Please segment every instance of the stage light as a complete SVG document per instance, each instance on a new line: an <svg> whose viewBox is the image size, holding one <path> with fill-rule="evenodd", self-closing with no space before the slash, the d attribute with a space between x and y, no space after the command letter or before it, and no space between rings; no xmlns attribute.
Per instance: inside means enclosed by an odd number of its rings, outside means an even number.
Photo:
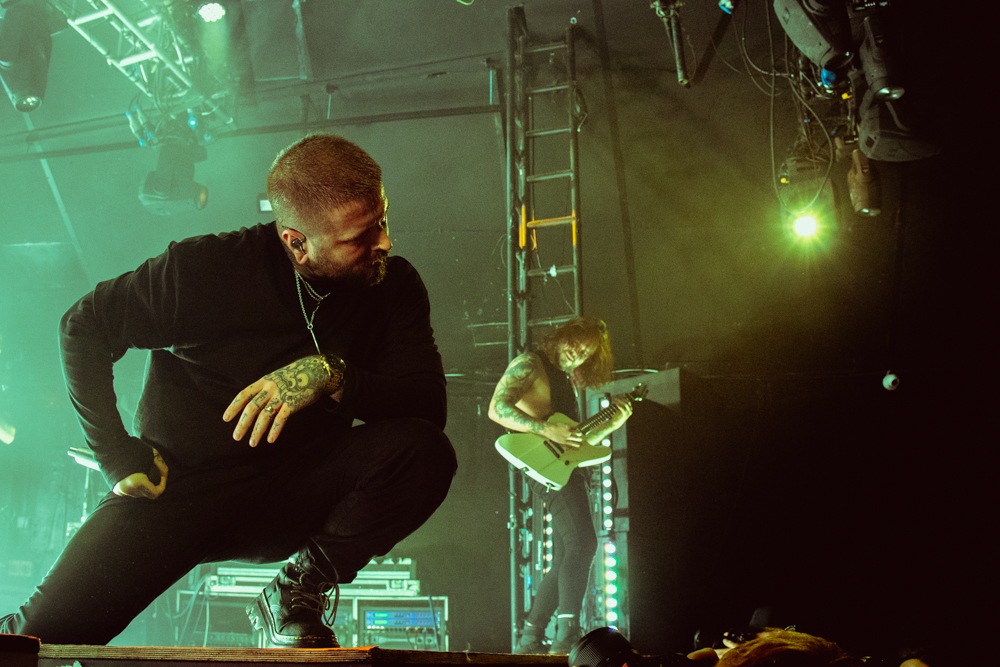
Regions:
<svg viewBox="0 0 1000 667"><path fill-rule="evenodd" d="M266 193L260 193L258 196L258 211L261 213L272 212L273 210L271 203Z"/></svg>
<svg viewBox="0 0 1000 667"><path fill-rule="evenodd" d="M925 118L910 104L911 97L907 96L900 99L880 101L872 89L865 92L859 107L858 135L860 148L868 158L884 162L898 162L918 160L936 155L942 150L942 143L937 131L932 129Z"/></svg>
<svg viewBox="0 0 1000 667"><path fill-rule="evenodd" d="M799 50L810 60L825 69L834 70L846 66L854 57L850 23L848 17L846 5L843 0L774 0L773 4L774 12L788 37Z"/></svg>
<svg viewBox="0 0 1000 667"><path fill-rule="evenodd" d="M16 435L16 427L1 414L0 415L0 442L9 445L13 443Z"/></svg>
<svg viewBox="0 0 1000 667"><path fill-rule="evenodd" d="M142 185L139 195L140 202L151 212L157 215L170 215L203 209L207 205L208 188L194 181L195 163L202 161L208 156L204 147L197 144L171 139L160 145L156 170L148 174Z"/></svg>
<svg viewBox="0 0 1000 667"><path fill-rule="evenodd" d="M802 238L810 238L815 236L820 228L816 217L806 212L795 217L792 222L792 228L795 234Z"/></svg>
<svg viewBox="0 0 1000 667"><path fill-rule="evenodd" d="M852 152L852 164L847 174L849 196L855 213L862 216L873 217L880 213L881 195L880 183L876 172L871 165L867 157L856 147Z"/></svg>
<svg viewBox="0 0 1000 667"><path fill-rule="evenodd" d="M897 389L899 385L899 377L889 369L886 373L882 381L882 386L888 391L893 391Z"/></svg>
<svg viewBox="0 0 1000 667"><path fill-rule="evenodd" d="M16 0L10 3L4 3L6 10L0 23L0 79L15 109L21 112L30 112L39 107L45 95L52 45L48 4L39 0Z"/></svg>
<svg viewBox="0 0 1000 667"><path fill-rule="evenodd" d="M201 19L207 23L214 23L224 18L226 14L225 6L219 2L202 2L197 9L197 14Z"/></svg>
<svg viewBox="0 0 1000 667"><path fill-rule="evenodd" d="M905 89L899 79L899 67L896 61L894 50L890 48L890 40L881 14L872 14L864 18L863 23L864 37L861 43L859 53L863 70L868 86L879 100L897 100L904 95Z"/></svg>
<svg viewBox="0 0 1000 667"><path fill-rule="evenodd" d="M818 240L836 227L836 209L833 188L829 178L827 165L810 159L793 157L786 160L778 177L778 191L779 199L789 230L797 241L811 241Z"/></svg>

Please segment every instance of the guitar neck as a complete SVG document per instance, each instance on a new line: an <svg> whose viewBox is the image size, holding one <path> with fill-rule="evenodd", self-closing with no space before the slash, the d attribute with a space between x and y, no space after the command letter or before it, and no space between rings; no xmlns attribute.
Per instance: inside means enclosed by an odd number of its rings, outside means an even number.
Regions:
<svg viewBox="0 0 1000 667"><path fill-rule="evenodd" d="M580 431L585 435L589 435L591 431L606 424L613 418L617 411L616 406L610 405L600 411L584 422L579 427ZM626 398L631 402L632 396L626 396Z"/></svg>

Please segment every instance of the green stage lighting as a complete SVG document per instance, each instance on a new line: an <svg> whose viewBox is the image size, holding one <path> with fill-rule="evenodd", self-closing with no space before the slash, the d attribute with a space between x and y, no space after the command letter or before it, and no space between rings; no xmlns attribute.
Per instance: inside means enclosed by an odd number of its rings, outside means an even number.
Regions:
<svg viewBox="0 0 1000 667"><path fill-rule="evenodd" d="M217 22L226 16L226 12L225 6L219 2L202 2L197 9L197 14L201 19L207 23Z"/></svg>

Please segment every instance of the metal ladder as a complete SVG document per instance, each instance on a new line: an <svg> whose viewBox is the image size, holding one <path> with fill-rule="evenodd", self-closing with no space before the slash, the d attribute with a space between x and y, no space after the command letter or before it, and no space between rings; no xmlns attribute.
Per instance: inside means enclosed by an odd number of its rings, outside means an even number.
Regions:
<svg viewBox="0 0 1000 667"><path fill-rule="evenodd" d="M535 43L528 32L523 7L517 6L508 10L508 33L505 123L507 161L508 269L508 361L529 349L535 330L565 322L583 313L578 150L578 130L585 114L577 88L573 28L568 28L560 41ZM511 467L509 475L510 510L511 640L513 646L548 564L551 553L551 536L547 534L548 518L542 500L532 493L523 474Z"/></svg>
<svg viewBox="0 0 1000 667"><path fill-rule="evenodd" d="M522 6L508 10L508 69L506 105L508 220L508 355L510 359L527 350L534 330L562 323L580 315L583 308L578 149L578 131L584 115L582 101L577 88L573 26L569 27L559 41L535 44L528 32ZM562 285L567 277L571 286Z"/></svg>

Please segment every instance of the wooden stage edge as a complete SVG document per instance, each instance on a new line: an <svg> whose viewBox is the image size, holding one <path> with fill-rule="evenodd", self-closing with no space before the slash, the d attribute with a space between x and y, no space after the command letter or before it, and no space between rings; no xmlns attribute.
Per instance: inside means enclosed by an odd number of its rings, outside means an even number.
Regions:
<svg viewBox="0 0 1000 667"><path fill-rule="evenodd" d="M495 653L449 652L381 649L377 646L333 649L290 649L108 646L78 645L50 645L42 644L38 654L38 667L247 667L266 664L272 667L325 663L368 667L480 665L491 667L539 667L567 665L567 655L519 655Z"/></svg>

